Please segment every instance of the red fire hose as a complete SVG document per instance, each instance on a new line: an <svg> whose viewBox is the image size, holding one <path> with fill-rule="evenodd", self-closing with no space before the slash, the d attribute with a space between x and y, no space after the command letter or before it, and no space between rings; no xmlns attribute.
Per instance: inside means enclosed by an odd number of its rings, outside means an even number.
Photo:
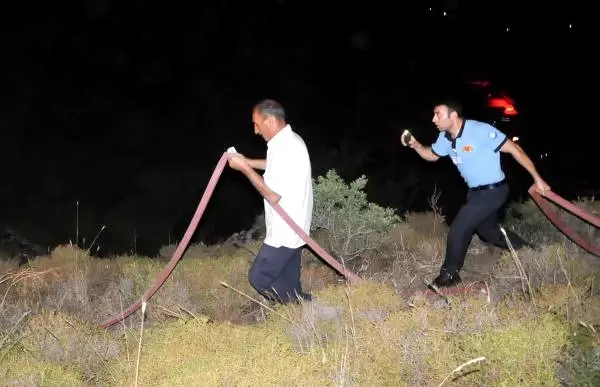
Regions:
<svg viewBox="0 0 600 387"><path fill-rule="evenodd" d="M158 275L152 285L139 300L121 313L102 323L101 326L105 329L121 321L136 311L158 291L170 275L181 258L204 212L227 161L227 153L224 153L218 163L211 177L194 215L181 241L169 262ZM552 192L541 194L537 191L535 184L530 187L528 192L542 211L555 226L575 243L595 256L600 257L600 247L593 245L567 225L557 212L550 207L548 200L552 202L600 229L600 218L592 215ZM355 274L348 270L338 261L332 257L295 223L277 203L269 203L278 213L314 251L337 271L352 282L357 282L361 279Z"/></svg>
<svg viewBox="0 0 600 387"><path fill-rule="evenodd" d="M194 215L181 241L169 262L157 276L153 284L139 300L121 313L109 319L100 325L105 329L121 321L142 307L143 302L148 301L161 287L170 275L181 258L203 214L223 170L228 160L227 153L224 153L218 163L211 177ZM269 203L287 223L314 251L337 271L352 282L357 282L361 279L355 274L343 267L343 265L332 257L300 228L277 203Z"/></svg>
<svg viewBox="0 0 600 387"><path fill-rule="evenodd" d="M551 191L541 194L537 191L535 183L529 188L528 192L540 209L559 231L563 233L579 246L595 256L600 257L600 247L593 245L587 240L570 228L560 216L557 211L552 209L548 201L552 202L576 216L600 229L600 218L588 213L580 208ZM427 295L439 295L443 297L468 294L478 290L484 290L489 291L486 287L484 282L477 282L464 286L459 286L442 289L444 290L433 291L429 289L424 293Z"/></svg>
<svg viewBox="0 0 600 387"><path fill-rule="evenodd" d="M565 221L561 218L557 211L552 209L548 202L550 201L568 211L574 215L600 229L600 218L592 215L551 191L541 194L536 189L535 184L530 187L528 192L533 199L542 211L557 228L570 239L579 246L595 256L600 257L600 247L592 245L589 241L584 238L567 225Z"/></svg>

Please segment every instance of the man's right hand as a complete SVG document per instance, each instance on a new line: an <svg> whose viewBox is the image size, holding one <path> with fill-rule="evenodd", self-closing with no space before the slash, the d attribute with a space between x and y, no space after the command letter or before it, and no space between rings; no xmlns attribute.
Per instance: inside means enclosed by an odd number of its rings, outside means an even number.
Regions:
<svg viewBox="0 0 600 387"><path fill-rule="evenodd" d="M422 147L422 145L413 137L415 136L411 136L410 140L408 144L409 147L413 149L416 149L418 147Z"/></svg>
<svg viewBox="0 0 600 387"><path fill-rule="evenodd" d="M402 144L411 148L415 150L419 155L419 156L428 161L434 162L438 160L439 156L432 152L431 148L423 146L418 140L416 140L414 136L407 131L402 134L401 140ZM406 135L407 132L411 135L410 136Z"/></svg>
<svg viewBox="0 0 600 387"><path fill-rule="evenodd" d="M411 141L413 138L412 134L408 130L404 130L400 138L401 143L405 146L409 146Z"/></svg>
<svg viewBox="0 0 600 387"><path fill-rule="evenodd" d="M401 143L405 146L407 146L413 149L415 149L419 147L421 147L421 145L415 138L408 130L406 130L402 133L401 138Z"/></svg>

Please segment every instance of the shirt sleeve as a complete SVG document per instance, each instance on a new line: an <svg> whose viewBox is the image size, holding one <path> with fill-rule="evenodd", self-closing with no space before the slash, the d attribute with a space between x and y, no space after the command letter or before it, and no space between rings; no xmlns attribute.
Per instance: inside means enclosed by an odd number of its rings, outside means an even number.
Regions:
<svg viewBox="0 0 600 387"><path fill-rule="evenodd" d="M283 153L279 153L273 161L269 178L265 181L268 187L283 198L293 197L299 191L302 186L303 182L302 178L307 172L300 152L292 147L288 152Z"/></svg>
<svg viewBox="0 0 600 387"><path fill-rule="evenodd" d="M451 146L451 142L446 138L445 133L446 132L440 132L436 141L431 145L431 149L433 153L440 157L442 157L447 156L450 152Z"/></svg>
<svg viewBox="0 0 600 387"><path fill-rule="evenodd" d="M479 134L481 137L481 143L486 147L494 151L494 152L498 152L508 139L504 133L491 125L487 124L482 126Z"/></svg>

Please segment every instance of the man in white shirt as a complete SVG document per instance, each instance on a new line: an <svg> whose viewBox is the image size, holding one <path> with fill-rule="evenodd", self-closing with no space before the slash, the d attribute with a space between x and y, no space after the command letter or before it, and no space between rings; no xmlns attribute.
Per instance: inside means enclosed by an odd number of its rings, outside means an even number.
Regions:
<svg viewBox="0 0 600 387"><path fill-rule="evenodd" d="M231 168L241 171L264 197L266 232L264 242L249 271L249 281L256 290L268 299L284 303L301 299L310 300L312 295L303 292L300 284L301 264L301 250L305 243L300 237L279 215L269 203L277 203L303 231L309 234L312 217L313 197L311 164L307 148L302 138L287 124L283 107L277 101L266 99L254 106L252 116L255 134L261 135L267 143L267 159L249 159L238 153L229 154L229 164ZM263 178L254 170L265 170Z"/></svg>

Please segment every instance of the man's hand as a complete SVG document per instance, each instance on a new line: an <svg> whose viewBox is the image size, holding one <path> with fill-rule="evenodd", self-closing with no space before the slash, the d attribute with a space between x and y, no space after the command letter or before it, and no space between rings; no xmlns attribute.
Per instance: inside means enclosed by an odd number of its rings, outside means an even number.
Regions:
<svg viewBox="0 0 600 387"><path fill-rule="evenodd" d="M406 130L405 129L400 138L401 143L405 146L407 146L413 149L415 149L422 146L415 138L410 131Z"/></svg>
<svg viewBox="0 0 600 387"><path fill-rule="evenodd" d="M543 179L539 178L535 181L536 186L536 190L541 194L551 191L551 188Z"/></svg>
<svg viewBox="0 0 600 387"><path fill-rule="evenodd" d="M424 146L416 140L414 136L411 136L409 141L408 142L408 146L413 149L421 148Z"/></svg>
<svg viewBox="0 0 600 387"><path fill-rule="evenodd" d="M231 168L242 172L248 168L249 167L248 163L246 159L242 154L236 153L230 153L232 154L228 154L228 163Z"/></svg>
<svg viewBox="0 0 600 387"><path fill-rule="evenodd" d="M409 146L410 142L411 138L412 140L412 135L409 130L404 130L400 138L401 143L405 146Z"/></svg>
<svg viewBox="0 0 600 387"><path fill-rule="evenodd" d="M411 148L415 150L419 155L419 156L428 161L434 162L438 160L440 156L438 156L432 152L431 147L426 147L421 144L409 131L405 130L401 136L400 140L403 145Z"/></svg>

